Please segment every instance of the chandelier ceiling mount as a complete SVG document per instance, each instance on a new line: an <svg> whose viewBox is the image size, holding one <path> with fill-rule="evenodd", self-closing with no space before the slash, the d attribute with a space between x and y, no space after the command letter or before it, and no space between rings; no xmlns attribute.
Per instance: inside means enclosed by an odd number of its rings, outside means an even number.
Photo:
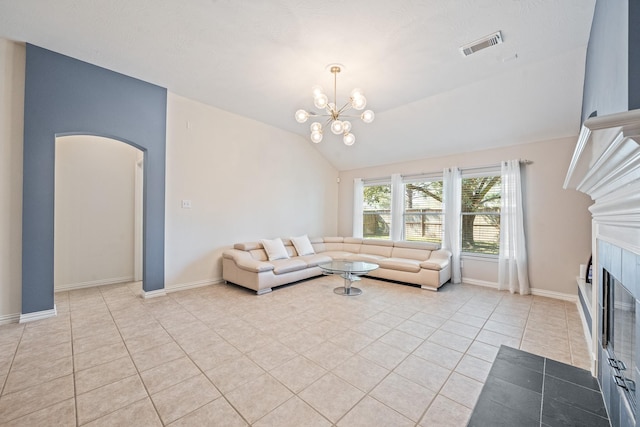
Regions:
<svg viewBox="0 0 640 427"><path fill-rule="evenodd" d="M324 125L329 127L332 133L339 135L343 134L343 141L345 145L350 146L355 143L355 136L351 131L352 125L350 121L345 119L354 118L359 118L366 123L371 123L375 116L372 110L366 110L358 115L350 115L345 113L353 109L359 111L363 110L366 106L367 101L362 90L358 88L352 90L349 99L342 107L338 107L337 98L337 74L343 70L344 66L340 64L330 64L326 67L333 75L334 82L333 89L333 102L330 102L328 97L320 86L314 86L312 90L315 107L323 112L318 113L301 109L295 112L295 120L300 123L304 123L311 117L326 118ZM312 142L317 143L321 142L323 138L323 124L318 121L314 121L310 127L311 133L310 137Z"/></svg>

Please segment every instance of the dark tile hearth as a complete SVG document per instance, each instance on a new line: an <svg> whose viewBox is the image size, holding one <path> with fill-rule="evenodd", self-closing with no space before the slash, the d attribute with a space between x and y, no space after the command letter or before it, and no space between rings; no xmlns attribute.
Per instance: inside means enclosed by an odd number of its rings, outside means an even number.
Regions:
<svg viewBox="0 0 640 427"><path fill-rule="evenodd" d="M610 424L598 383L589 371L503 345L499 350L468 423L468 427L527 426L549 427L562 426L610 426Z"/></svg>

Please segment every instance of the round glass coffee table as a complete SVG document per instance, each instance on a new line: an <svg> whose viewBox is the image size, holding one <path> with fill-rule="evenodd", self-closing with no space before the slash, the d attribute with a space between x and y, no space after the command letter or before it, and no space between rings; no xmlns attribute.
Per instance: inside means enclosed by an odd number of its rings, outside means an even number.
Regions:
<svg viewBox="0 0 640 427"><path fill-rule="evenodd" d="M344 280L344 286L335 288L333 292L340 295L353 296L362 294L362 290L352 286L353 282L361 280L359 276L364 275L378 268L379 265L371 263L359 261L333 261L331 262L324 263L317 265L320 267L324 274L339 274Z"/></svg>

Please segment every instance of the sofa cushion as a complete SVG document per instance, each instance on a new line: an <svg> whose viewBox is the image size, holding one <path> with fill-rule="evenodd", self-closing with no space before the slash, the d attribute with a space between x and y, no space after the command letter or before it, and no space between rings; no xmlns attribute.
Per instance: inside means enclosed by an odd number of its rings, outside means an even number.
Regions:
<svg viewBox="0 0 640 427"><path fill-rule="evenodd" d="M399 258L385 258L387 259L382 259L377 262L381 268L410 272L415 273L419 272L421 268L420 262L419 260Z"/></svg>
<svg viewBox="0 0 640 427"><path fill-rule="evenodd" d="M386 258L391 256L392 251L393 247L393 242L389 241L381 240L370 240L368 239L363 241L362 245L359 252L362 254L366 254L375 255Z"/></svg>
<svg viewBox="0 0 640 427"><path fill-rule="evenodd" d="M394 247L391 254L391 257L396 258L403 258L424 261L429 259L431 254L431 250L422 249L418 249L399 247Z"/></svg>
<svg viewBox="0 0 640 427"><path fill-rule="evenodd" d="M296 237L291 237L291 241L297 252L299 256L311 255L315 253L314 249L307 235Z"/></svg>
<svg viewBox="0 0 640 427"><path fill-rule="evenodd" d="M411 241L394 241L394 247L405 248L417 249L424 250L430 250L432 251L440 249L440 244L431 242Z"/></svg>
<svg viewBox="0 0 640 427"><path fill-rule="evenodd" d="M238 243L234 244L234 249L242 250L244 251L248 251L260 249L263 249L262 243L258 242L245 242L243 243Z"/></svg>
<svg viewBox="0 0 640 427"><path fill-rule="evenodd" d="M248 251L252 258L259 261L268 261L268 257L264 249L260 248L261 249L256 249Z"/></svg>
<svg viewBox="0 0 640 427"><path fill-rule="evenodd" d="M379 264L378 260L382 260L386 258L386 257L378 255L358 253L359 254L352 254L347 258L351 261L359 261L368 262L372 263Z"/></svg>
<svg viewBox="0 0 640 427"><path fill-rule="evenodd" d="M268 239L262 239L261 242L267 254L269 261L272 261L282 259L286 259L290 257L285 247L283 241L279 238L270 240Z"/></svg>
<svg viewBox="0 0 640 427"><path fill-rule="evenodd" d="M308 267L314 267L320 264L329 262L333 261L331 257L324 254L315 254L311 255L307 255L298 257L295 258L305 262Z"/></svg>
<svg viewBox="0 0 640 427"><path fill-rule="evenodd" d="M343 250L349 252L356 253L360 252L360 248L362 244L363 239L359 238L350 237L346 237L345 239L344 237L344 243Z"/></svg>
<svg viewBox="0 0 640 427"><path fill-rule="evenodd" d="M282 259L270 261L274 267L273 272L277 275L305 269L307 268L307 263L297 257L296 258Z"/></svg>
<svg viewBox="0 0 640 427"><path fill-rule="evenodd" d="M324 251L318 254L321 255L326 256L334 260L343 260L350 259L354 254L350 252L339 250L327 250L329 251Z"/></svg>

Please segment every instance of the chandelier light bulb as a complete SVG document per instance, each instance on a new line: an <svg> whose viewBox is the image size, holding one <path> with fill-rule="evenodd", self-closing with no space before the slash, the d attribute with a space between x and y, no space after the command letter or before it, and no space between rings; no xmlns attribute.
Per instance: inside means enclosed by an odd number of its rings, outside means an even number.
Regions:
<svg viewBox="0 0 640 427"><path fill-rule="evenodd" d="M350 121L344 121L342 122L343 126L343 132L347 133L351 131L352 126Z"/></svg>
<svg viewBox="0 0 640 427"><path fill-rule="evenodd" d="M370 110L367 110L362 113L361 118L365 123L370 123L374 121L375 116L374 112Z"/></svg>
<svg viewBox="0 0 640 427"><path fill-rule="evenodd" d="M322 132L319 131L315 132L315 131L311 133L311 141L317 144L318 143L322 141L323 137L323 136Z"/></svg>
<svg viewBox="0 0 640 427"><path fill-rule="evenodd" d="M314 98L324 94L324 92L321 86L315 85L317 86L313 86L312 91L313 96Z"/></svg>
<svg viewBox="0 0 640 427"><path fill-rule="evenodd" d="M307 111L300 109L301 110L297 110L295 114L295 118L298 123L303 123L307 121L309 117L309 113Z"/></svg>
<svg viewBox="0 0 640 427"><path fill-rule="evenodd" d="M355 88L351 91L350 96L353 98L363 97L364 96L364 92L359 88Z"/></svg>
<svg viewBox="0 0 640 427"><path fill-rule="evenodd" d="M343 140L344 144L348 146L352 146L355 142L355 135L351 133L345 133Z"/></svg>
<svg viewBox="0 0 640 427"><path fill-rule="evenodd" d="M331 124L331 131L335 134L337 135L343 133L344 125L343 127L343 122L339 120L334 120Z"/></svg>
<svg viewBox="0 0 640 427"><path fill-rule="evenodd" d="M357 110L361 110L365 108L367 102L365 97L363 96L360 96L356 97L352 97L351 104L353 108Z"/></svg>
<svg viewBox="0 0 640 427"><path fill-rule="evenodd" d="M310 127L311 132L320 132L322 131L322 127L321 123L317 122L313 122Z"/></svg>
<svg viewBox="0 0 640 427"><path fill-rule="evenodd" d="M323 93L322 93L317 96L314 96L314 104L317 108L322 109L326 107L328 102L328 96Z"/></svg>

